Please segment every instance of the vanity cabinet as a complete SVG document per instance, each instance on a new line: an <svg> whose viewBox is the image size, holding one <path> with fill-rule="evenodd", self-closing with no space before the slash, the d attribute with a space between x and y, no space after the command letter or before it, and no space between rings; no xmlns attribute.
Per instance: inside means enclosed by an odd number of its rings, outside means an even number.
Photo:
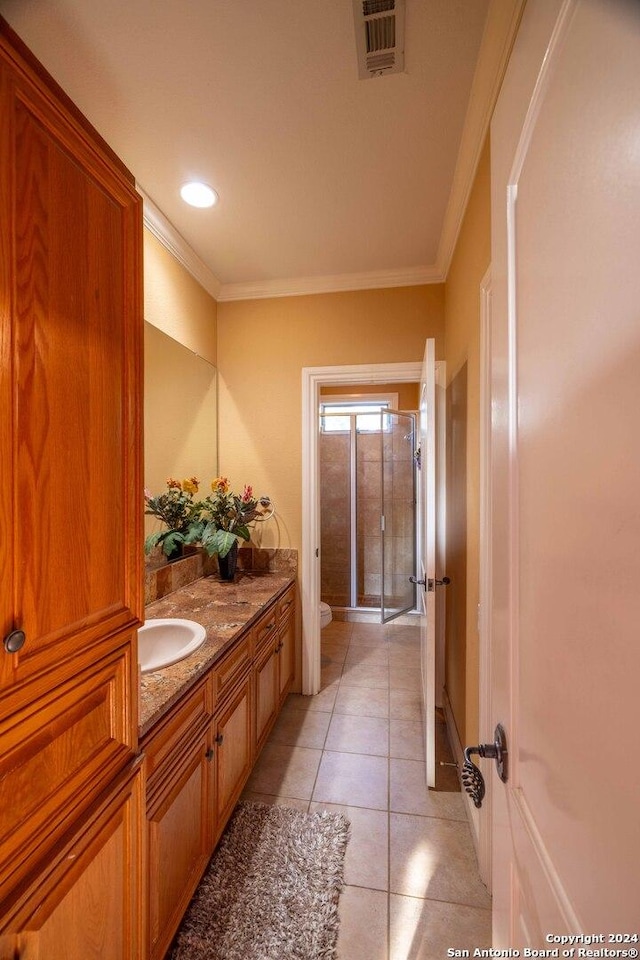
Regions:
<svg viewBox="0 0 640 960"><path fill-rule="evenodd" d="M256 758L278 714L282 701L281 692L288 690L293 653L295 614L294 585L269 604L258 620L246 629L211 668L143 738L141 745L145 758L147 785L149 936L151 960L163 960L188 904L247 781Z"/></svg>
<svg viewBox="0 0 640 960"><path fill-rule="evenodd" d="M115 799L114 784L130 769L137 751L135 631L143 612L140 386L142 321L141 270L142 209L132 176L0 17L0 450L0 686L0 935L20 940L14 956L139 958L141 948L130 913L139 914L137 867L132 830L138 788L130 778L129 801ZM96 889L101 872L114 888L101 900ZM91 945L104 936L109 945L102 954ZM82 924L70 920L82 907ZM60 860L61 849L79 850ZM67 848L69 836L77 837L77 847Z"/></svg>

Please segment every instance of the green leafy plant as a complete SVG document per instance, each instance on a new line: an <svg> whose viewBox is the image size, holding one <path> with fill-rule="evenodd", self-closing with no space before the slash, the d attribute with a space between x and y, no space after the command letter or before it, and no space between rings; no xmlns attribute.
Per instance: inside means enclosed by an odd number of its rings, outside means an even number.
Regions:
<svg viewBox="0 0 640 960"><path fill-rule="evenodd" d="M274 513L269 496L254 497L252 487L246 484L241 495L234 494L226 477L217 477L211 484L212 494L200 502L201 511L198 523L201 527L199 538L203 547L211 557L214 553L223 558L228 554L234 543L249 540L251 535L249 526L253 521L266 520Z"/></svg>
<svg viewBox="0 0 640 960"><path fill-rule="evenodd" d="M167 529L155 532L146 537L144 545L145 553L149 554L156 546L161 546L163 552L168 558L181 545L198 543L203 527L199 520L202 507L201 502L193 499L199 488L198 478L192 477L181 482L171 478L167 479L167 491L155 496L145 489L145 513L159 519L166 525Z"/></svg>

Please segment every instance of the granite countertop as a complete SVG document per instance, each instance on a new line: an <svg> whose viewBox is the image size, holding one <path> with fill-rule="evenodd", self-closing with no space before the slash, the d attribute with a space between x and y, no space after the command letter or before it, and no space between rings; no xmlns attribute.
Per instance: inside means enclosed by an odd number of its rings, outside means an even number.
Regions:
<svg viewBox="0 0 640 960"><path fill-rule="evenodd" d="M265 607L295 581L289 576L271 573L240 572L232 583L223 582L212 576L201 578L148 605L145 609L145 618L181 618L192 619L203 625L208 633L202 646L187 658L161 670L141 676L139 711L139 736L143 737L167 711L221 657L248 625L258 617Z"/></svg>

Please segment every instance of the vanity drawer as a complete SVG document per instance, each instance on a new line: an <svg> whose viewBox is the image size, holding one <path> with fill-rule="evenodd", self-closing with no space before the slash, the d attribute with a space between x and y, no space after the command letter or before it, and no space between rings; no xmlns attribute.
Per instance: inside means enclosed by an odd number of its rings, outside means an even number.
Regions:
<svg viewBox="0 0 640 960"><path fill-rule="evenodd" d="M206 678L197 685L192 692L185 696L173 710L154 729L142 743L142 748L146 756L146 769L149 788L147 793L152 794L158 774L164 772L164 765L173 763L176 757L181 754L197 736L200 730L210 722L212 715L213 699L210 681Z"/></svg>
<svg viewBox="0 0 640 960"><path fill-rule="evenodd" d="M255 626L253 631L254 635L255 653L260 654L274 634L277 626L277 605L274 603L264 615L260 619Z"/></svg>
<svg viewBox="0 0 640 960"><path fill-rule="evenodd" d="M212 672L214 694L216 707L233 689L236 683L245 672L249 669L252 662L251 632L238 641L231 649L215 666Z"/></svg>
<svg viewBox="0 0 640 960"><path fill-rule="evenodd" d="M293 583L278 600L277 603L277 614L278 622L282 622L284 620L294 611L295 605L295 586Z"/></svg>

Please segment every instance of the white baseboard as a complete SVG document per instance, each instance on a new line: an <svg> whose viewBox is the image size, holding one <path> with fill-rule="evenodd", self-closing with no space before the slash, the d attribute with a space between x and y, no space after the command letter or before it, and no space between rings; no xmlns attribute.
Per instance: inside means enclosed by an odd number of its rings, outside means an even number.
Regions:
<svg viewBox="0 0 640 960"><path fill-rule="evenodd" d="M448 737L457 767L460 775L464 761L463 747L460 740L451 705L446 689L443 689L443 703ZM479 855L479 836L480 832L479 819L479 812L468 795L463 790L463 796L465 800L465 807L477 856Z"/></svg>

